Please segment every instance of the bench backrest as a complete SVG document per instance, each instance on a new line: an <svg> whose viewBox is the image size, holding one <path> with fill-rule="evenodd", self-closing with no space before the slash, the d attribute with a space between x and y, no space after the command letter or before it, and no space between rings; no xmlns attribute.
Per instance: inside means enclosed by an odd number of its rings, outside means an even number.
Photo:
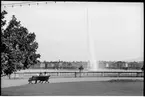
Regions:
<svg viewBox="0 0 145 97"><path fill-rule="evenodd" d="M34 80L37 79L41 79L39 80L43 79L41 80L45 79L49 79L50 75L48 76L33 76L30 78Z"/></svg>

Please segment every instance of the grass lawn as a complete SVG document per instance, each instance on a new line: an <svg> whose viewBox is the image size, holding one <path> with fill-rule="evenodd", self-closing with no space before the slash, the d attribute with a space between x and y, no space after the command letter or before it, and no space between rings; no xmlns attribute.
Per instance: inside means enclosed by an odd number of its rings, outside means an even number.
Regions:
<svg viewBox="0 0 145 97"><path fill-rule="evenodd" d="M61 83L37 84L29 84L21 86L12 87L4 88L1 89L1 93L4 97L4 95L13 96L11 95L18 96L36 96L34 95L43 96L64 96L62 95L71 96L106 96L143 96L143 81L129 82L106 82L93 81L88 81L86 82L69 82Z"/></svg>

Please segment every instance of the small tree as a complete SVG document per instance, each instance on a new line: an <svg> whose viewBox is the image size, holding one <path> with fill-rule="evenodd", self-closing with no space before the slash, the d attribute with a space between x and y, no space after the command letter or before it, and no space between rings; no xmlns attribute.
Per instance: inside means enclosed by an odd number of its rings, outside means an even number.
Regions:
<svg viewBox="0 0 145 97"><path fill-rule="evenodd" d="M82 65L78 68L80 72L84 69Z"/></svg>
<svg viewBox="0 0 145 97"><path fill-rule="evenodd" d="M81 78L81 71L84 69L82 65L77 69L79 69L80 75Z"/></svg>

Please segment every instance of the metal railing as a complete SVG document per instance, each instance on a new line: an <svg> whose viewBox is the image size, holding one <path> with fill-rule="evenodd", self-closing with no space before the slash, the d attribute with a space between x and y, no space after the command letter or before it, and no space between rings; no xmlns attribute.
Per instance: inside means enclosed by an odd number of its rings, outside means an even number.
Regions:
<svg viewBox="0 0 145 97"><path fill-rule="evenodd" d="M75 77L73 78L81 77L144 77L144 72L121 72L123 71L119 72L111 72L103 71L105 72L101 71L97 71L99 72L45 72L49 75L51 75L51 77ZM40 72L26 72L22 73L18 73L11 75L11 78L28 78L32 76L38 75Z"/></svg>

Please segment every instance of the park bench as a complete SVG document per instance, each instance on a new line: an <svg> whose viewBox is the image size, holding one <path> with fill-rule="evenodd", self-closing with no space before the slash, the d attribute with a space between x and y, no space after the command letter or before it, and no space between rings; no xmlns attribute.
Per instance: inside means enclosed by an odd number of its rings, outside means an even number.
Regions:
<svg viewBox="0 0 145 97"><path fill-rule="evenodd" d="M30 83L33 84L32 81L35 81L35 85L36 84L38 80L40 84L40 81L42 84L45 80L45 84L46 82L50 83L49 82L50 75L48 76L32 76L32 77L28 79L29 85Z"/></svg>

